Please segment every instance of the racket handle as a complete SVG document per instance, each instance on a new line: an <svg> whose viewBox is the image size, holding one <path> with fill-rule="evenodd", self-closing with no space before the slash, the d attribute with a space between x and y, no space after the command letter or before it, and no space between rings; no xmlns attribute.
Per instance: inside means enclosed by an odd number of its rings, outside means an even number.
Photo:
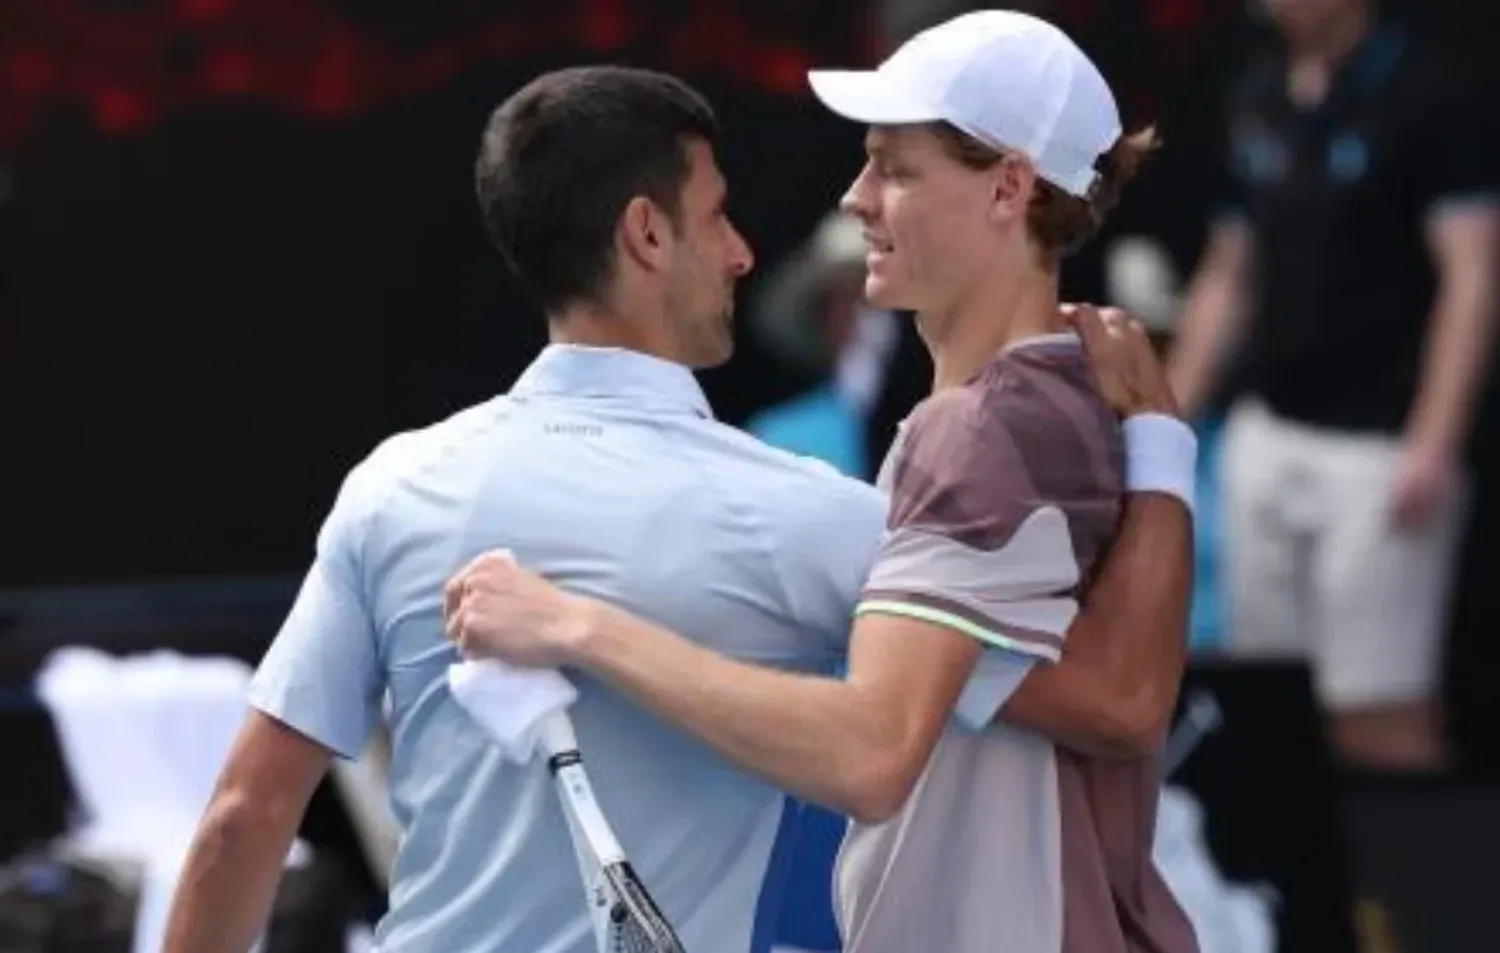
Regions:
<svg viewBox="0 0 1500 953"><path fill-rule="evenodd" d="M575 730L568 714L563 710L547 716L541 723L539 736L542 747L549 756L578 751L578 744Z"/></svg>

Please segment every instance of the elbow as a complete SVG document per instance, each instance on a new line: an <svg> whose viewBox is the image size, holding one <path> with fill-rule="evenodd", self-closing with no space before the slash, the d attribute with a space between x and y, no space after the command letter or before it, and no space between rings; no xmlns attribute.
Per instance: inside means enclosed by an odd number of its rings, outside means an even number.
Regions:
<svg viewBox="0 0 1500 953"><path fill-rule="evenodd" d="M1102 706L1098 713L1097 754L1118 759L1135 759L1147 757L1157 750L1165 733L1171 707L1170 702L1163 704L1143 693L1122 697Z"/></svg>
<svg viewBox="0 0 1500 953"><path fill-rule="evenodd" d="M233 788L225 788L216 792L209 804L200 823L197 839L201 848L221 856L238 856L286 838L289 830L293 835L300 818L290 813L277 798L254 797L251 793Z"/></svg>
<svg viewBox="0 0 1500 953"><path fill-rule="evenodd" d="M1097 737L1096 754L1109 758L1124 760L1131 760L1145 757L1153 752L1156 744L1157 736L1137 723L1121 720L1109 722L1102 727Z"/></svg>
<svg viewBox="0 0 1500 953"><path fill-rule="evenodd" d="M853 821L866 825L876 825L891 819L899 812L913 786L893 777L879 777L873 775L847 790L842 809Z"/></svg>
<svg viewBox="0 0 1500 953"><path fill-rule="evenodd" d="M914 750L904 748L862 757L859 764L851 766L846 773L838 807L857 823L868 825L880 824L894 817L902 808L913 789L925 763Z"/></svg>
<svg viewBox="0 0 1500 953"><path fill-rule="evenodd" d="M238 854L245 844L254 840L258 826L255 806L249 799L232 792L219 792L210 802L200 822L197 838L199 848L208 850L215 854Z"/></svg>

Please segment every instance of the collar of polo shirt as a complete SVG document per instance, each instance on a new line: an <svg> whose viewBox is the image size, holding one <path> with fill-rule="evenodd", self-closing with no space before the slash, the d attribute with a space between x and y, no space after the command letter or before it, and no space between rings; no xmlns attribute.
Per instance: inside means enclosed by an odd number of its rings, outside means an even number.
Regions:
<svg viewBox="0 0 1500 953"><path fill-rule="evenodd" d="M706 397L692 372L685 366L650 355L628 349L552 343L544 349L515 383L510 392L512 397L547 396L618 399L641 403L661 412L681 412L712 419L713 413Z"/></svg>

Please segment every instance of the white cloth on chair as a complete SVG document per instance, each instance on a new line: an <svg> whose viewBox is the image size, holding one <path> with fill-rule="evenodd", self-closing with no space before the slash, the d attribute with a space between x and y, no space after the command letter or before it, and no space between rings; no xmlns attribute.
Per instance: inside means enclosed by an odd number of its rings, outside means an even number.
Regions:
<svg viewBox="0 0 1500 953"><path fill-rule="evenodd" d="M179 870L246 711L251 668L236 659L189 658L167 650L120 658L92 648L66 647L49 655L36 679L36 691L53 717L64 761L84 814L66 838L68 849L85 855L129 859L142 863L143 879L133 953L159 953ZM287 860L295 865L306 854L306 846L297 842Z"/></svg>

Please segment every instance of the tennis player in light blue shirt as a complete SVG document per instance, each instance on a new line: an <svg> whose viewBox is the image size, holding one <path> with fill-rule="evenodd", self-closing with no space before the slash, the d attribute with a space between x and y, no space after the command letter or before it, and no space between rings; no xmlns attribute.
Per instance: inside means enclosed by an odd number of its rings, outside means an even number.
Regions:
<svg viewBox="0 0 1500 953"><path fill-rule="evenodd" d="M442 632L444 582L478 553L501 546L561 581L683 631L700 632L715 650L743 659L795 670L824 670L843 657L851 611L882 532L885 503L875 489L717 423L691 371L729 358L734 284L751 268L750 250L724 214L725 186L713 155L714 119L703 99L676 79L633 69L589 68L544 75L501 105L486 131L476 174L481 207L495 244L547 310L553 341L508 393L428 428L388 439L349 474L317 538L315 559L292 609L254 678L249 714L184 867L168 929L167 953L244 953L264 922L289 844L332 757L357 757L386 707L391 734L390 794L402 834L377 947L384 953L591 953L593 942L572 845L545 764L508 762L449 693L445 673L457 656ZM579 674L573 715L603 807L636 868L692 953L738 953L769 948L769 935L755 936L757 903L778 893L771 855L785 797L603 685Z"/></svg>
<svg viewBox="0 0 1500 953"><path fill-rule="evenodd" d="M392 878L391 909L377 931L382 950L576 952L592 946L571 844L545 766L507 762L450 696L444 676L455 655L441 634L441 587L454 570L489 547L501 544L552 577L688 631L709 633L707 643L726 654L792 669L823 670L843 655L851 602L862 583L883 524L884 501L875 490L767 446L714 420L689 369L632 351L555 345L545 349L509 393L433 427L387 441L350 475L320 536L316 566L252 684L255 708L343 756L357 756L373 728L382 694L389 691L392 732L391 797L404 834ZM783 808L782 792L740 771L599 683L576 676L580 697L571 710L605 810L635 866L692 951L747 951Z"/></svg>

